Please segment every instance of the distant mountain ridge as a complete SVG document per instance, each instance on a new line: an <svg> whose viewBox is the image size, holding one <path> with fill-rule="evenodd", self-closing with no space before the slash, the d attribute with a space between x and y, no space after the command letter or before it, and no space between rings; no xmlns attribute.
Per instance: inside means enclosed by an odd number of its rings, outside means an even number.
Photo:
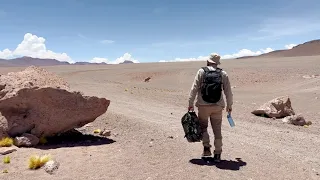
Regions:
<svg viewBox="0 0 320 180"><path fill-rule="evenodd" d="M279 50L277 50L267 53L256 56L247 56L236 58L237 59L243 59L255 57L262 57L266 58L277 57L292 57L307 56L311 56L320 55L320 39L316 39L318 40L314 40L303 43L296 46L291 49Z"/></svg>
<svg viewBox="0 0 320 180"><path fill-rule="evenodd" d="M292 48L293 49L277 50L256 56L246 56L235 58L237 59L256 58L262 57L266 58L281 57L290 57L309 56L320 55L320 39L316 39L316 40L309 41L298 45ZM107 63L99 63L81 62L77 62L73 64L71 64L68 62L63 61L59 61L55 59L49 59L34 58L26 56L21 57L12 59L0 59L0 67L5 67L26 66L32 66L30 65L39 66L45 66L66 65L107 65ZM118 64L127 64L134 63L134 62L127 60Z"/></svg>
<svg viewBox="0 0 320 180"><path fill-rule="evenodd" d="M77 62L73 64L71 64L68 62L63 61L59 61L55 59L48 59L34 58L26 56L21 57L12 59L0 59L0 67L11 67L20 66L24 67L25 66L32 66L30 65L39 66L46 66L65 65L106 65L108 64L103 62L101 63L80 62ZM134 63L131 61L126 60L122 63L124 64L129 63Z"/></svg>

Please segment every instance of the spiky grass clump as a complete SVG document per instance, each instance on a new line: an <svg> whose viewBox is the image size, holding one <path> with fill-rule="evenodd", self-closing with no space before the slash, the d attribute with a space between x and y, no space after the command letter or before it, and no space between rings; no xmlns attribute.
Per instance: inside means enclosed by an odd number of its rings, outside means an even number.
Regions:
<svg viewBox="0 0 320 180"><path fill-rule="evenodd" d="M10 163L10 157L8 156L4 156L3 161L3 163L8 164Z"/></svg>
<svg viewBox="0 0 320 180"><path fill-rule="evenodd" d="M37 155L34 155L30 157L29 162L29 169L37 169L41 167L46 163L51 160L51 156L50 155L46 155L42 156L41 157Z"/></svg>
<svg viewBox="0 0 320 180"><path fill-rule="evenodd" d="M13 139L9 137L5 137L1 139L0 142L0 147L9 147L13 145Z"/></svg>

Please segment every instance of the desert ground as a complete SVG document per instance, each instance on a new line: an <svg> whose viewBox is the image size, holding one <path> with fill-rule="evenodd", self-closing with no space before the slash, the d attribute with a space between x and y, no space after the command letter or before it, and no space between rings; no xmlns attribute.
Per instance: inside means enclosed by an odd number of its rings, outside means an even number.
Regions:
<svg viewBox="0 0 320 180"><path fill-rule="evenodd" d="M222 60L221 66L228 74L233 87L234 101L232 116L236 124L233 128L229 126L225 111L223 115L223 149L222 160L220 164L207 163L201 159L202 143L188 143L184 137L184 133L180 122L182 117L187 111L189 91L198 68L205 65L205 62L185 62L151 63L109 65L48 66L44 68L61 76L68 82L73 90L81 91L86 95L104 97L112 101L106 113L87 126L80 128L81 132L92 133L96 129L109 129L112 133L110 140L99 143L78 143L68 146L59 144L34 148L21 148L10 154L11 164L0 163L0 170L7 169L9 173L0 174L0 179L6 180L29 179L27 180L50 179L68 180L75 179L97 180L116 179L141 179L145 180L160 179L204 179L260 179L320 179L320 122L320 77L307 78L306 75L320 75L320 56L308 57L270 58L257 58L230 60ZM286 95L291 98L293 109L298 113L302 113L306 120L310 120L313 124L309 127L297 126L266 118L254 116L251 111L273 98ZM42 170L29 170L27 167L29 155L36 154L51 154L60 164L58 171L51 176ZM24 67L3 67L0 74L26 69ZM209 125L209 132L213 143L213 133ZM146 77L151 77L150 82L143 82Z"/></svg>

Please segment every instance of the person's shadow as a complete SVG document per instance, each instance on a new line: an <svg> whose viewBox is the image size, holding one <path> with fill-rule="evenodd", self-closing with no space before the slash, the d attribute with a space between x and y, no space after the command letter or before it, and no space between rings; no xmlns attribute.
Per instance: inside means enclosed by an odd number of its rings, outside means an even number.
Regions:
<svg viewBox="0 0 320 180"><path fill-rule="evenodd" d="M197 165L204 166L215 166L220 169L228 170L232 170L235 171L239 170L241 166L246 166L247 163L241 160L241 158L236 158L236 161L230 160L221 160L220 163L216 163L214 162L212 157L208 157L204 158L204 157L201 159L192 159L191 158L190 163Z"/></svg>

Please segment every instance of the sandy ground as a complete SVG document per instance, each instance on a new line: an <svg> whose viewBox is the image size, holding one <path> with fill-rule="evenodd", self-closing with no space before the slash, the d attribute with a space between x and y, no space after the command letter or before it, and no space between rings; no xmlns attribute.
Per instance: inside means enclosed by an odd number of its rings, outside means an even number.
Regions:
<svg viewBox="0 0 320 180"><path fill-rule="evenodd" d="M221 67L227 71L230 77L234 95L233 117L237 127L231 128L228 123L225 111L223 117L223 161L219 164L206 163L201 159L202 147L201 143L188 143L184 138L183 130L180 121L187 108L187 99L190 87L197 69L205 64L201 62L109 65L103 66L58 66L45 68L62 76L68 81L73 89L82 91L86 95L94 95L111 99L111 104L109 110L90 125L80 130L92 133L95 128L106 128L112 130L111 140L98 143L83 143L70 147L59 145L35 148L21 148L16 152L10 154L11 164L0 164L0 170L7 169L9 174L0 174L0 179L36 179L87 179L142 179L146 180L159 179L260 179L320 179L320 141L319 137L320 131L320 77L314 78L303 78L304 75L315 75L320 74L320 56L316 57L283 58L279 59L258 59L224 60ZM274 98L283 95L289 95L292 101L293 107L297 113L301 113L308 119L314 123L308 128L285 124L278 120L272 120L254 116L250 113L253 109ZM51 154L60 164L59 170L53 175L49 175L43 170L32 171L27 169L28 157L34 153L41 154ZM24 68L0 68L1 74L19 70ZM148 76L152 77L149 83L143 81ZM212 132L209 128L210 135L213 141Z"/></svg>

